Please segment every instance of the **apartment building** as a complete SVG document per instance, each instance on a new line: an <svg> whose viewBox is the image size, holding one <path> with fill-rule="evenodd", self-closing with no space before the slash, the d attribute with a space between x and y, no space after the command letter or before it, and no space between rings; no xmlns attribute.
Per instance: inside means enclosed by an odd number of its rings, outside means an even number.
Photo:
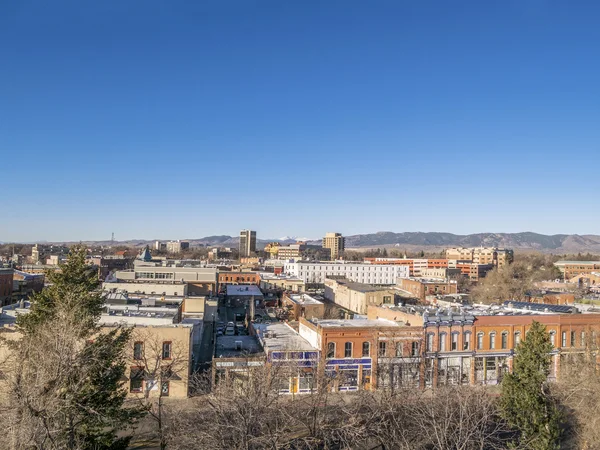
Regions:
<svg viewBox="0 0 600 450"><path fill-rule="evenodd" d="M285 262L284 267L285 273L292 275L301 279L306 283L324 284L326 278L332 276L339 276L344 277L351 281L359 283L385 285L395 285L397 277L409 277L409 270L408 266L400 265L378 265L365 263L323 262L314 262L301 261L297 262Z"/></svg>
<svg viewBox="0 0 600 450"><path fill-rule="evenodd" d="M431 269L443 269L449 267L449 261L446 259L418 259L396 258L364 258L365 262L376 265L403 265L409 267L409 276L414 277L427 276L426 272Z"/></svg>
<svg viewBox="0 0 600 450"><path fill-rule="evenodd" d="M50 244L48 245L39 244L35 244L32 248L31 260L35 264L41 263L45 264L48 257L52 255L59 256L65 256L69 253L69 249L67 246Z"/></svg>
<svg viewBox="0 0 600 450"><path fill-rule="evenodd" d="M190 248L190 246L189 242L177 240L178 241L171 241L167 242L166 247L167 252L172 254L181 253L181 252Z"/></svg>
<svg viewBox="0 0 600 450"><path fill-rule="evenodd" d="M393 305L395 297L395 290L383 288L367 284L352 282L345 278L333 276L325 279L325 285L324 294L325 298L346 309L362 315L367 314L367 307L370 305L380 305L384 304Z"/></svg>
<svg viewBox="0 0 600 450"><path fill-rule="evenodd" d="M338 259L344 250L345 248L345 239L340 233L328 232L323 239L322 247L330 250L330 259L334 261Z"/></svg>
<svg viewBox="0 0 600 450"><path fill-rule="evenodd" d="M488 272L494 268L494 264L480 264L469 262L449 260L449 269L459 269L462 275L469 278L469 280L473 282L477 282L486 276Z"/></svg>
<svg viewBox="0 0 600 450"><path fill-rule="evenodd" d="M256 231L248 230L241 230L239 238L239 257L246 257L254 255L256 252Z"/></svg>
<svg viewBox="0 0 600 450"><path fill-rule="evenodd" d="M496 267L502 267L513 262L514 256L513 250L509 249L503 249L495 247L475 247L473 248L450 248L446 250L446 258L450 260L469 261L475 264L486 265L490 264Z"/></svg>
<svg viewBox="0 0 600 450"><path fill-rule="evenodd" d="M591 275L589 274L600 272L600 261L574 261L560 260L562 261L557 261L554 265L558 268L563 275L564 279L568 280L577 276L582 275Z"/></svg>

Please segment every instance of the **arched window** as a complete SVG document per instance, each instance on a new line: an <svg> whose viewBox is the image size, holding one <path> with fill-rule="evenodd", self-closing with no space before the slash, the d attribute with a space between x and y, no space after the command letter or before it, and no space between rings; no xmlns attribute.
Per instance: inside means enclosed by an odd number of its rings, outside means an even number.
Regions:
<svg viewBox="0 0 600 450"><path fill-rule="evenodd" d="M521 335L520 331L516 331L514 334L514 344L515 346L519 344L521 340Z"/></svg>
<svg viewBox="0 0 600 450"><path fill-rule="evenodd" d="M334 358L335 356L335 343L333 342L329 342L327 346L327 358Z"/></svg>
<svg viewBox="0 0 600 450"><path fill-rule="evenodd" d="M495 349L495 344L496 334L495 332L491 332L489 338L490 336L490 349Z"/></svg>
<svg viewBox="0 0 600 450"><path fill-rule="evenodd" d="M347 358L351 358L352 356L352 342L346 342L344 348L344 357Z"/></svg>
<svg viewBox="0 0 600 450"><path fill-rule="evenodd" d="M370 355L370 342L366 341L362 343L362 356L365 357L369 357Z"/></svg>
<svg viewBox="0 0 600 450"><path fill-rule="evenodd" d="M508 347L508 333L507 331L503 331L501 335L501 348L503 349L507 349Z"/></svg>
<svg viewBox="0 0 600 450"><path fill-rule="evenodd" d="M453 332L451 335L451 351L458 351L458 347L459 333L457 332Z"/></svg>
<svg viewBox="0 0 600 450"><path fill-rule="evenodd" d="M485 333L481 332L477 334L477 348L478 350L482 350L483 348L483 344L484 334Z"/></svg>
<svg viewBox="0 0 600 450"><path fill-rule="evenodd" d="M463 333L463 350L470 350L471 334L472 333L468 331Z"/></svg>
<svg viewBox="0 0 600 450"><path fill-rule="evenodd" d="M428 333L427 336L426 347L426 351L431 352L433 351L434 334L432 333Z"/></svg>
<svg viewBox="0 0 600 450"><path fill-rule="evenodd" d="M402 357L403 355L403 346L402 342L396 342L395 349L395 353L396 357Z"/></svg>
<svg viewBox="0 0 600 450"><path fill-rule="evenodd" d="M383 357L386 356L387 346L387 342L385 341L380 341L379 344L378 356L379 356Z"/></svg>
<svg viewBox="0 0 600 450"><path fill-rule="evenodd" d="M439 338L439 351L441 352L445 352L446 350L446 344L447 334L445 333L440 333Z"/></svg>

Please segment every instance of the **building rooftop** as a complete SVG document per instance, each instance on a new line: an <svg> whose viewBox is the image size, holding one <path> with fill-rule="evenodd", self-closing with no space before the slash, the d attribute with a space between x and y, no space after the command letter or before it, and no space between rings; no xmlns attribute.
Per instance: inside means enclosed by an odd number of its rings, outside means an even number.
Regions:
<svg viewBox="0 0 600 450"><path fill-rule="evenodd" d="M226 285L226 296L252 296L263 297L262 291L261 291L258 286L254 285Z"/></svg>
<svg viewBox="0 0 600 450"><path fill-rule="evenodd" d="M263 350L258 340L255 336L245 336L218 336L216 342L216 351L215 355L217 358L242 357L248 355L256 355L262 353Z"/></svg>
<svg viewBox="0 0 600 450"><path fill-rule="evenodd" d="M283 351L316 351L317 349L310 344L307 340L302 337L291 327L285 323L279 322L269 324L259 323L253 323L252 326L255 330L258 338L266 352Z"/></svg>
<svg viewBox="0 0 600 450"><path fill-rule="evenodd" d="M555 265L572 265L576 264L577 265L600 265L600 261L580 261L566 260L556 261Z"/></svg>
<svg viewBox="0 0 600 450"><path fill-rule="evenodd" d="M114 305L106 305L99 322L100 325L115 325L119 324L130 325L168 325L177 324L179 317L179 309L175 307L170 307L162 306L158 307L133 305Z"/></svg>
<svg viewBox="0 0 600 450"><path fill-rule="evenodd" d="M456 280L448 280L444 278L422 277L413 277L405 278L401 277L401 279L406 279L414 281L417 281L424 284L435 284L446 283L444 284L452 283L456 284Z"/></svg>
<svg viewBox="0 0 600 450"><path fill-rule="evenodd" d="M295 303L301 305L317 305L322 304L322 302L311 296L307 294L295 294L291 295L288 295L288 298Z"/></svg>
<svg viewBox="0 0 600 450"><path fill-rule="evenodd" d="M316 319L310 319L311 322L323 328L328 328L345 327L349 328L366 327L398 327L399 325L395 322L384 319L324 319L320 320Z"/></svg>
<svg viewBox="0 0 600 450"><path fill-rule="evenodd" d="M282 280L297 281L301 281L303 280L295 276L286 274L275 274L271 272L260 272L260 275L261 279L266 280Z"/></svg>

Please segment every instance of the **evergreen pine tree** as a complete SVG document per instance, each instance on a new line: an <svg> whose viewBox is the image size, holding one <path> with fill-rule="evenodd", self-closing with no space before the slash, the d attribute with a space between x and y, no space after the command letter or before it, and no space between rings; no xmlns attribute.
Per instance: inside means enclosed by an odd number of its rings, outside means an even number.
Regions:
<svg viewBox="0 0 600 450"><path fill-rule="evenodd" d="M30 313L18 317L17 325L22 337L13 342L9 398L10 406L14 412L9 423L11 448L86 449L125 449L130 439L118 436L118 432L132 425L143 412L138 408L125 407L126 390L122 387L125 370L124 350L130 338L130 330L115 328L109 331L101 330L98 325L103 303L96 272L86 262L86 249L80 245L71 250L67 261L57 271L47 274L51 285L33 298Z"/></svg>
<svg viewBox="0 0 600 450"><path fill-rule="evenodd" d="M538 322L534 321L527 333L525 338L515 349L516 354L513 361L513 371L505 376L502 382L502 392L500 403L502 413L508 424L519 432L521 444L528 448L535 450L547 450L559 448L560 426L560 416L556 403L550 395L547 383L547 378L550 369L552 345L545 327Z"/></svg>

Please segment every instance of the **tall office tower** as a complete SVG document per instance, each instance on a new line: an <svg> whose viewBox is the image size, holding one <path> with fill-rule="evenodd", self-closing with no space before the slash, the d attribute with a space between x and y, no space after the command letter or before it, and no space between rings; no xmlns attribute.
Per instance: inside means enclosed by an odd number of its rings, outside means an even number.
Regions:
<svg viewBox="0 0 600 450"><path fill-rule="evenodd" d="M336 233L328 232L323 239L323 248L330 249L331 259L336 260L341 254L345 248L345 239L340 233Z"/></svg>
<svg viewBox="0 0 600 450"><path fill-rule="evenodd" d="M253 255L256 251L256 232L249 230L240 230L239 253L239 257L247 257Z"/></svg>

